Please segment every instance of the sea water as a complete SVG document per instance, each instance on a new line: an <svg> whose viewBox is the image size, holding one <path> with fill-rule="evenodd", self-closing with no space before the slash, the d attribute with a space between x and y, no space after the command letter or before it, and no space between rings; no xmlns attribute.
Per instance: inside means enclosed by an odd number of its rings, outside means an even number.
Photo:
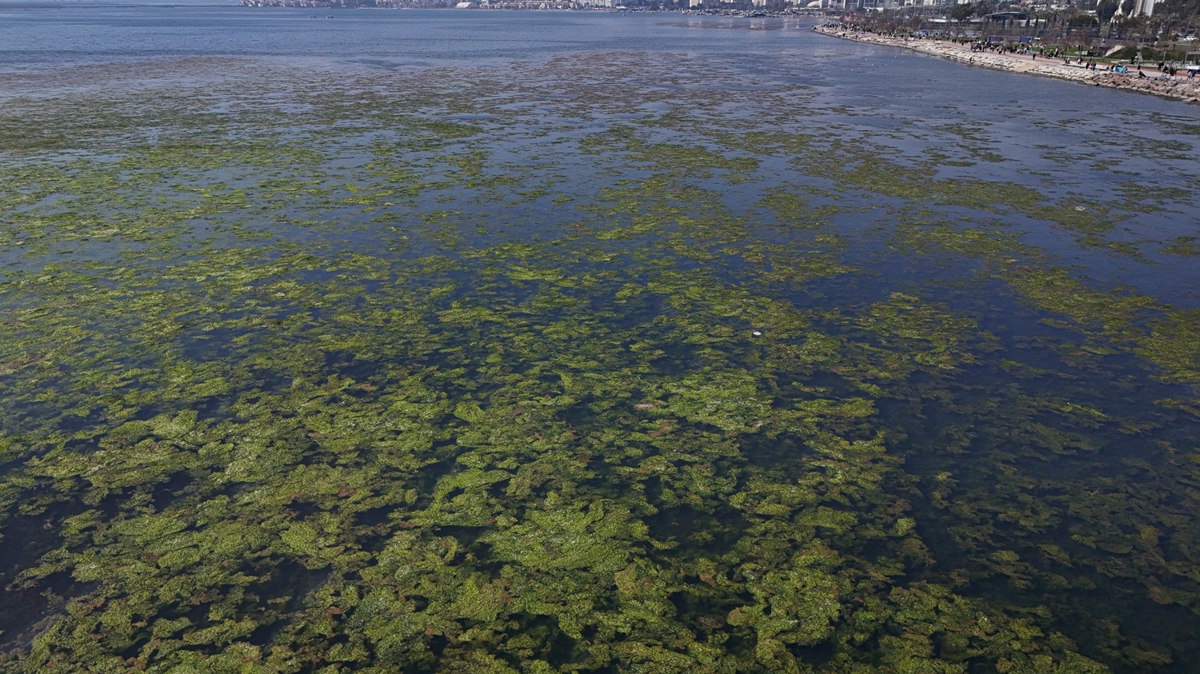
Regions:
<svg viewBox="0 0 1200 674"><path fill-rule="evenodd" d="M1193 671L1197 655L1200 330L1196 106L1072 83L985 70L813 34L811 20L590 12L419 11L9 5L0 9L0 215L1 619L7 666L74 672L88 667L276 671L832 671Z"/></svg>

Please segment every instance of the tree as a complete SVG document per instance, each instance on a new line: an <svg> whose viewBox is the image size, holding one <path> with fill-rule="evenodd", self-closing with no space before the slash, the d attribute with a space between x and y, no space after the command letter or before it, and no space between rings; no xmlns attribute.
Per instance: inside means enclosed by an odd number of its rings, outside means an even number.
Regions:
<svg viewBox="0 0 1200 674"><path fill-rule="evenodd" d="M974 7L969 4L958 4L951 8L947 14L947 17L957 22L961 22L971 17L974 13Z"/></svg>

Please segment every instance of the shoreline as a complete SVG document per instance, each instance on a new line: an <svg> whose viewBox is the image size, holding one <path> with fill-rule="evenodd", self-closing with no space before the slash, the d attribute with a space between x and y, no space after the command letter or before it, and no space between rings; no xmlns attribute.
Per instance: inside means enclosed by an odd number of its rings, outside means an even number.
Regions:
<svg viewBox="0 0 1200 674"><path fill-rule="evenodd" d="M869 33L856 32L840 26L814 26L813 31L832 37L866 43L907 49L966 64L1011 72L1033 74L1092 85L1154 95L1190 103L1200 102L1200 79L1159 74L1140 78L1133 74L1126 74L1109 71L1093 71L1072 65L1066 65L1056 59L1046 58L1038 60L1022 55L987 52L972 52L968 46L942 40L890 37Z"/></svg>

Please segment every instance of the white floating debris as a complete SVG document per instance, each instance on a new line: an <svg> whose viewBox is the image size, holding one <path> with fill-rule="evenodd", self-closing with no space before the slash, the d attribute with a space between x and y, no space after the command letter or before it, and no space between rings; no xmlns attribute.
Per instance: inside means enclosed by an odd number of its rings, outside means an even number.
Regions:
<svg viewBox="0 0 1200 674"><path fill-rule="evenodd" d="M1087 210L1087 208L1083 206L1076 206L1075 209L1077 211L1082 212Z"/></svg>
<svg viewBox="0 0 1200 674"><path fill-rule="evenodd" d="M763 332L759 331L756 330L752 332L752 335L756 337L761 336L762 336Z"/></svg>

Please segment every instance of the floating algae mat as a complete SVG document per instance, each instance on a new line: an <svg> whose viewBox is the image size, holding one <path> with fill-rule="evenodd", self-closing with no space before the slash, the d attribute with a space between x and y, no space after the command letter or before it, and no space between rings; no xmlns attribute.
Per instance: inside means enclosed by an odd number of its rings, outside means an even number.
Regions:
<svg viewBox="0 0 1200 674"><path fill-rule="evenodd" d="M162 63L162 80L138 81L136 66L80 67L46 90L10 74L0 128L0 461L1 672L1056 672L1187 672L1200 656L1200 312L1185 275L1197 219L1196 189L1099 189L1083 180L1035 181L973 127L934 123L870 136L849 110L831 110L806 86L741 81L719 62L684 63L660 84L638 84L647 57L612 52L601 72L574 61L380 71L302 69L266 62L193 59ZM1128 147L1042 147L1039 163L1133 161L1149 150L1131 138ZM797 112L840 119L818 134L798 121Z"/></svg>

